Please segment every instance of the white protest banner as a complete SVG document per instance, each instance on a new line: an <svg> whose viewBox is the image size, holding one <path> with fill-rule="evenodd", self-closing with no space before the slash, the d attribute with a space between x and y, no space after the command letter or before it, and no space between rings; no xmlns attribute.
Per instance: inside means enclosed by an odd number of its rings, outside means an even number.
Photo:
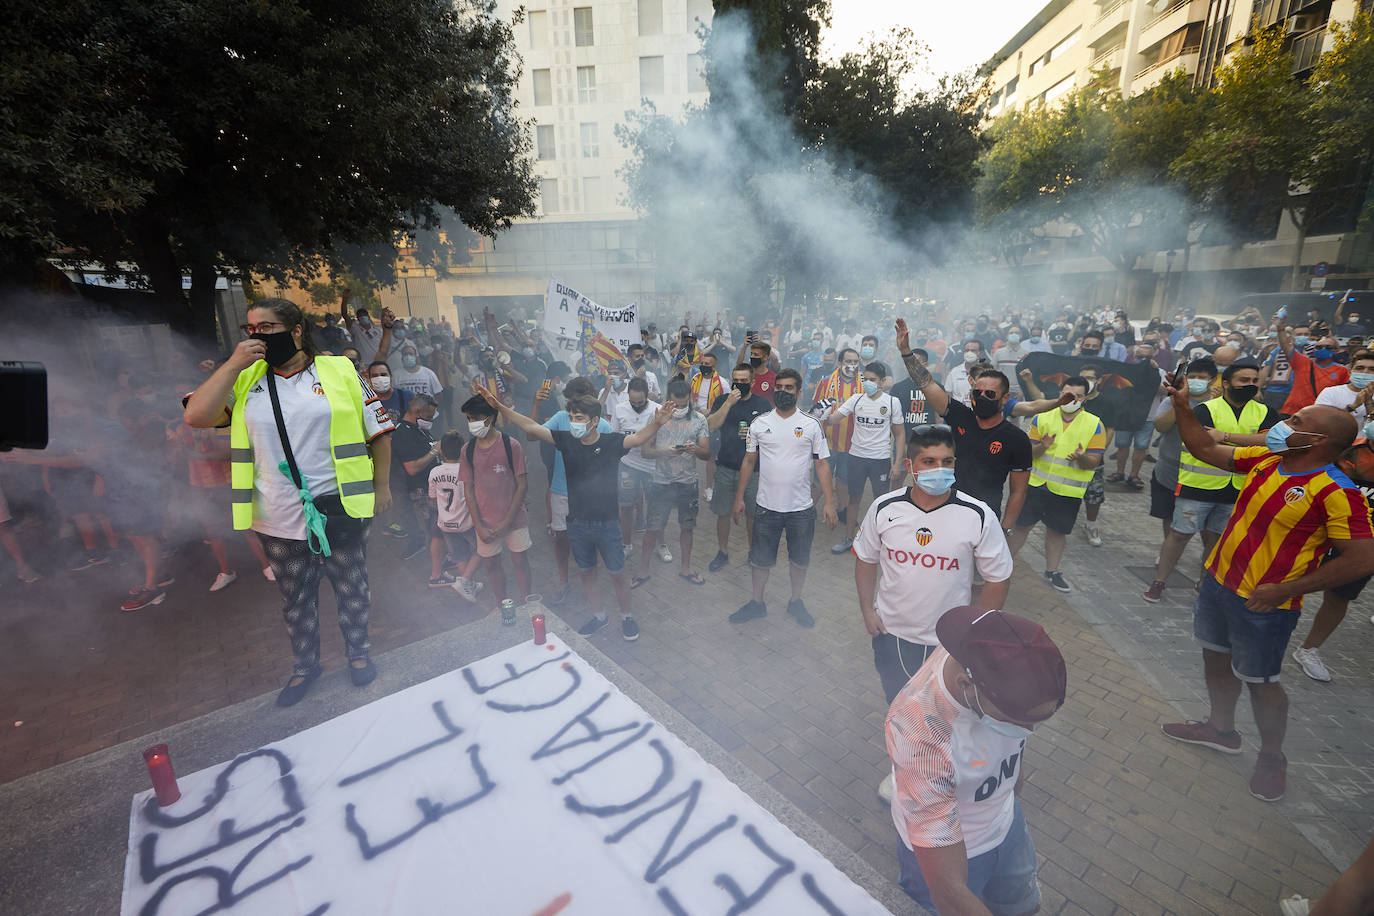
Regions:
<svg viewBox="0 0 1374 916"><path fill-rule="evenodd" d="M556 358L565 362L576 371L581 372L579 364L582 354L580 340L582 316L589 318L595 328L624 353L632 343L640 343L640 312L638 304L633 303L620 309L609 309L601 306L571 287L554 279L550 281L546 296L543 331L547 345Z"/></svg>
<svg viewBox="0 0 1374 916"><path fill-rule="evenodd" d="M133 799L122 903L122 914L325 914L431 913L525 916L750 912L794 915L884 914L882 906L565 646L524 643L214 767L180 777L181 799L160 809L150 789Z"/></svg>

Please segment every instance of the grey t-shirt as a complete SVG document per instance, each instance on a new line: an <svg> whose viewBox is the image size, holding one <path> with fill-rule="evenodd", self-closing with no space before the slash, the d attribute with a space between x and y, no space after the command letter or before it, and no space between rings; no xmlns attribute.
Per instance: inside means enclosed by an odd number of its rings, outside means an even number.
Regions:
<svg viewBox="0 0 1374 916"><path fill-rule="evenodd" d="M709 430L704 416L692 409L686 418L669 420L657 432L654 447L658 449L669 449L679 445L696 445L700 439L708 438ZM699 460L694 454L688 453L657 458L653 479L655 483L694 483L698 478L697 464Z"/></svg>

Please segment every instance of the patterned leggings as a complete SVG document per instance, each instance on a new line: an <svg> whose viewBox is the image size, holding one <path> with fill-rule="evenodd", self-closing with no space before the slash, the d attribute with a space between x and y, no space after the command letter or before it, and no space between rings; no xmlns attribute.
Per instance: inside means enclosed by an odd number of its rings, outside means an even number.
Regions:
<svg viewBox="0 0 1374 916"><path fill-rule="evenodd" d="M319 617L318 610L321 572L328 577L334 589L340 626L349 659L367 658L369 654L368 624L370 608L370 593L366 565L366 529L365 525L363 536L347 544L332 545L332 555L326 558L311 552L307 541L283 539L259 534L284 601L283 613L295 658L294 675L307 675L319 665L320 653Z"/></svg>

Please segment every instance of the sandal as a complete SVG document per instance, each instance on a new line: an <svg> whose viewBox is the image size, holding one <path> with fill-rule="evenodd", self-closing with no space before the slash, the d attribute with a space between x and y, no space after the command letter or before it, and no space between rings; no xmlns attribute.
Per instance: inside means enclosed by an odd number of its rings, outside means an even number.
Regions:
<svg viewBox="0 0 1374 916"><path fill-rule="evenodd" d="M1120 483L1126 480L1124 473L1115 472L1105 477L1105 481L1109 483Z"/></svg>
<svg viewBox="0 0 1374 916"><path fill-rule="evenodd" d="M631 589L636 589L650 580L651 576L644 576L642 577L634 577L632 580Z"/></svg>
<svg viewBox="0 0 1374 916"><path fill-rule="evenodd" d="M1145 485L1140 477L1133 476L1128 478L1126 482L1131 489L1138 491L1143 490Z"/></svg>
<svg viewBox="0 0 1374 916"><path fill-rule="evenodd" d="M705 579L698 573L693 572L691 573L679 573L679 577L695 585L701 585L705 584Z"/></svg>

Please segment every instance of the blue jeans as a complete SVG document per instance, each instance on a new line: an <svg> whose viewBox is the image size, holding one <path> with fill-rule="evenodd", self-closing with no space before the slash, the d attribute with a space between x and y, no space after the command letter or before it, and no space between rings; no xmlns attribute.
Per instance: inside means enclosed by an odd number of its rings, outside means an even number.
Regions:
<svg viewBox="0 0 1374 916"><path fill-rule="evenodd" d="M1025 916L1041 906L1041 895L1037 878L1037 862L1035 849L1020 806L1016 800L1013 819L1007 835L999 846L969 860L967 886L995 916ZM907 894L932 913L937 913L914 853L898 840L899 884Z"/></svg>
<svg viewBox="0 0 1374 916"><path fill-rule="evenodd" d="M1248 683L1278 683L1289 640L1300 615L1300 610L1276 609L1264 613L1252 611L1245 606L1245 599L1221 585L1211 574L1204 574L1194 608L1194 637L1203 648L1231 655L1231 669L1239 679Z"/></svg>
<svg viewBox="0 0 1374 916"><path fill-rule="evenodd" d="M621 528L618 520L594 521L568 519L567 530L572 556L580 571L588 571L596 568L598 551L608 573L617 575L623 572L625 560Z"/></svg>

